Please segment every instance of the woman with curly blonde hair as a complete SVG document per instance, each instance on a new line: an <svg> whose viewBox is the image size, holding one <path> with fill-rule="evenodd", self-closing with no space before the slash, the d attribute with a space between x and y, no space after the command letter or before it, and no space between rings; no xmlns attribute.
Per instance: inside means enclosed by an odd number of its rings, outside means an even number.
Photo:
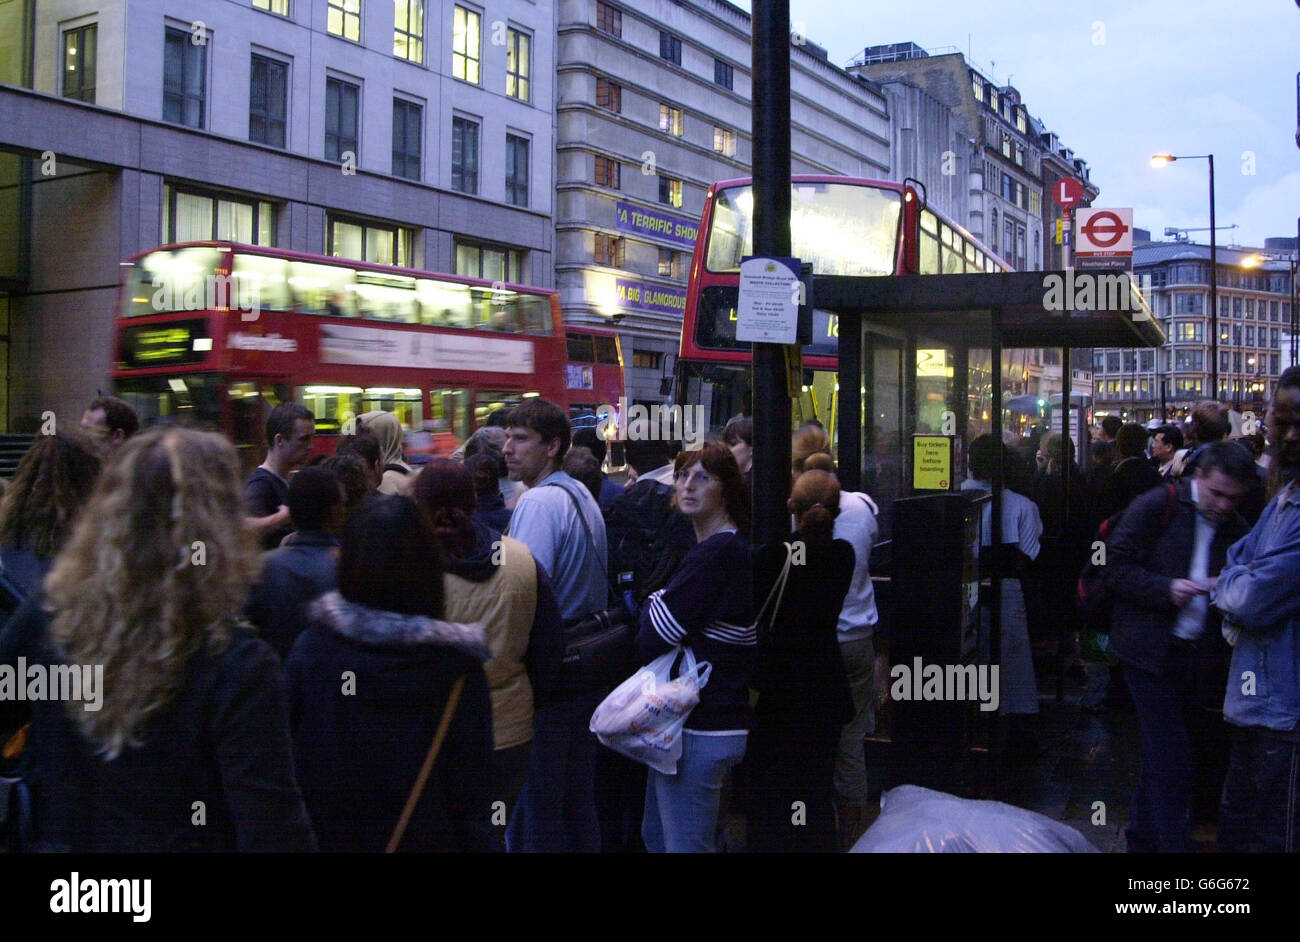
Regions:
<svg viewBox="0 0 1300 942"><path fill-rule="evenodd" d="M28 673L54 665L82 675L80 699L50 700L0 701L0 729L31 721L32 832L26 843L34 849L75 851L310 850L316 845L293 773L283 681L274 652L238 619L258 570L254 535L246 529L236 453L223 436L170 427L130 439L107 468L45 583L45 596L29 599L0 636L0 671L25 659Z"/></svg>

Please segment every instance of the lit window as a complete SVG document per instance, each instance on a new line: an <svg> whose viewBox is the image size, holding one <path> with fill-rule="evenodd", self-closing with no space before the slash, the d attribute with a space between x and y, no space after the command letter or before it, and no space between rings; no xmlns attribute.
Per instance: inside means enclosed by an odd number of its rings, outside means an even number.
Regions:
<svg viewBox="0 0 1300 942"><path fill-rule="evenodd" d="M421 64L424 57L423 44L424 22L424 0L394 0L395 23L394 28L394 57Z"/></svg>
<svg viewBox="0 0 1300 942"><path fill-rule="evenodd" d="M679 208L682 206L682 180L660 175L659 180L659 202Z"/></svg>
<svg viewBox="0 0 1300 942"><path fill-rule="evenodd" d="M984 84L981 78L972 72L972 80L973 94L977 102L984 102Z"/></svg>
<svg viewBox="0 0 1300 942"><path fill-rule="evenodd" d="M289 0L253 0L253 7L282 16L289 16Z"/></svg>
<svg viewBox="0 0 1300 942"><path fill-rule="evenodd" d="M661 103L659 113L659 124L660 130L677 137L681 137L684 133L684 124L681 110Z"/></svg>
<svg viewBox="0 0 1300 942"><path fill-rule="evenodd" d="M402 267L413 267L413 230L401 227L377 225L372 223L330 217L328 228L329 242L326 253L334 257L349 258L381 264L394 265Z"/></svg>
<svg viewBox="0 0 1300 942"><path fill-rule="evenodd" d="M328 7L327 14L327 29L330 34L356 42L360 42L360 10L361 0L327 0Z"/></svg>
<svg viewBox="0 0 1300 942"><path fill-rule="evenodd" d="M480 14L457 5L454 9L452 70L453 77L475 84L480 82Z"/></svg>
<svg viewBox="0 0 1300 942"><path fill-rule="evenodd" d="M97 38L97 29L95 25L88 25L66 31L64 37L63 80L63 96L87 103L95 103Z"/></svg>
<svg viewBox="0 0 1300 942"><path fill-rule="evenodd" d="M507 61L506 92L507 96L523 101L528 101L530 96L531 39L529 35L510 28L507 32Z"/></svg>
<svg viewBox="0 0 1300 942"><path fill-rule="evenodd" d="M734 157L736 153L736 138L734 130L714 126L714 151L725 156Z"/></svg>
<svg viewBox="0 0 1300 942"><path fill-rule="evenodd" d="M524 254L522 250L457 241L455 245L454 262L454 273L461 276L513 283L523 282L522 274Z"/></svg>
<svg viewBox="0 0 1300 942"><path fill-rule="evenodd" d="M198 191L179 190L169 185L164 188L163 227L162 243L219 240L266 246L274 245L274 206L271 202L245 199Z"/></svg>

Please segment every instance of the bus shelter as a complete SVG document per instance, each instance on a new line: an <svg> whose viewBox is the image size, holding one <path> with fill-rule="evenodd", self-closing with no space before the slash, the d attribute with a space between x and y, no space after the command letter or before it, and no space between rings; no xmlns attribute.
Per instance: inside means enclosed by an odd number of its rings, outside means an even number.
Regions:
<svg viewBox="0 0 1300 942"><path fill-rule="evenodd" d="M996 441L1016 440L1029 429L1023 413L1006 409L1011 397L1033 395L1043 371L1059 370L1059 403L1076 403L1081 399L1072 388L1072 348L1160 346L1165 337L1149 306L1128 276L1060 272L903 276L882 278L817 277L813 288L815 308L839 315L839 419L838 464L843 487L868 491L880 508L881 540L873 566L883 621L891 619L900 630L924 633L937 643L907 648L952 660L971 659L970 619L984 617L990 663L998 663L1002 628L1000 571L984 571L983 614L976 615L969 551L957 544L971 538L957 517L973 515L958 492L966 475L966 449L977 436L990 433ZM969 749L979 712L941 707L920 715L929 735ZM1077 466L1065 461L1062 484L1067 508L1070 476L1086 466L1086 412L1066 406L1053 416L1052 428L1076 442ZM988 519L994 548L1002 545L1002 505L1008 470L996 448ZM1081 278L1110 278L1099 303L1072 303ZM928 769L960 761L955 748L926 755L919 762ZM957 790L947 774L927 779L916 773L911 779ZM1057 674L1057 699L1063 694L1064 662ZM1017 354L1036 350L1036 364Z"/></svg>

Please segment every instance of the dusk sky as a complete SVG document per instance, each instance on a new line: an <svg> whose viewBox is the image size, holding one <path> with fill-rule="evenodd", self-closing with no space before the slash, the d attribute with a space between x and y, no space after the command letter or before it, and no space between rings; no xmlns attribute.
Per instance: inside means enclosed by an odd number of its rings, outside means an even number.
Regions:
<svg viewBox="0 0 1300 942"><path fill-rule="evenodd" d="M1162 150L1178 155L1215 154L1217 225L1237 224L1237 230L1220 230L1219 244L1261 245L1265 236L1295 236L1300 208L1300 151L1296 144L1296 74L1300 67L1300 10L1292 0L1240 0L1231 3L1200 0L1087 0L1073 3L1014 0L909 0L903 3L845 3L838 0L791 0L791 25L828 50L832 62L844 67L864 46L911 41L932 52L956 46L990 79L1017 87L1028 110L1090 166L1093 182L1101 188L1096 207L1133 207L1135 224L1161 239L1165 226L1208 227L1208 162L1196 159L1153 170L1148 158ZM1191 237L1208 243L1208 231Z"/></svg>

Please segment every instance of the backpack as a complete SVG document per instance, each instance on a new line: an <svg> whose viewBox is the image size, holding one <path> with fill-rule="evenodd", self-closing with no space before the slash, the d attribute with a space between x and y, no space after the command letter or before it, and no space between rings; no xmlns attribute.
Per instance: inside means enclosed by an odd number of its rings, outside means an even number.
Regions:
<svg viewBox="0 0 1300 942"><path fill-rule="evenodd" d="M1078 578L1077 587L1078 608L1086 630L1100 634L1108 634L1115 597L1114 590L1103 580L1100 567L1093 564L1090 557ZM1125 511L1120 511L1103 521L1099 527L1094 542L1106 544L1113 535ZM1174 483L1165 483L1167 502L1161 518L1161 529L1168 527L1177 506L1177 491Z"/></svg>
<svg viewBox="0 0 1300 942"><path fill-rule="evenodd" d="M655 591L665 586L685 556L696 543L692 525L672 507L673 485L646 480L635 483L613 501L605 516L610 560L609 570L612 590L619 599L629 592L638 607Z"/></svg>

